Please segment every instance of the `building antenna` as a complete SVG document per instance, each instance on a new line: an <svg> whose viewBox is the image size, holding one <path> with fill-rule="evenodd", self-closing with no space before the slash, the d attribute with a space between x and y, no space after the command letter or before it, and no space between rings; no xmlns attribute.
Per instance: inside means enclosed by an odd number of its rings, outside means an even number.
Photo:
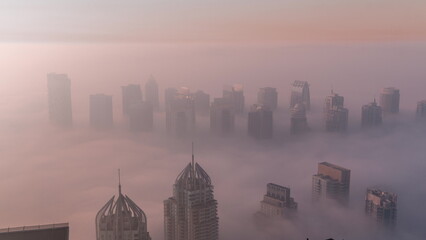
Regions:
<svg viewBox="0 0 426 240"><path fill-rule="evenodd" d="M118 173L119 187L119 195L121 195L121 178L120 169L118 169Z"/></svg>
<svg viewBox="0 0 426 240"><path fill-rule="evenodd" d="M192 163L194 170L195 168L194 164L195 164L194 149L194 142L192 142Z"/></svg>

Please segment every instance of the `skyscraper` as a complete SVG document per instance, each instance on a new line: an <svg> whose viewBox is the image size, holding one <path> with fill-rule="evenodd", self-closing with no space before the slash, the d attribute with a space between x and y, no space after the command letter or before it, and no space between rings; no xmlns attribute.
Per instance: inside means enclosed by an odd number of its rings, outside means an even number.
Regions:
<svg viewBox="0 0 426 240"><path fill-rule="evenodd" d="M292 134L296 134L304 132L308 130L309 130L309 128L307 122L306 111L305 107L303 103L297 103L291 110L291 132Z"/></svg>
<svg viewBox="0 0 426 240"><path fill-rule="evenodd" d="M306 110L310 110L310 97L309 86L308 82L304 81L300 81L296 80L292 85L291 95L290 104L290 108L292 108L298 103L302 103L306 106Z"/></svg>
<svg viewBox="0 0 426 240"><path fill-rule="evenodd" d="M168 133L175 136L180 137L188 136L193 134L195 130L195 121L196 121L194 100L190 93L189 89L185 88L181 88L173 97L167 105L166 114L166 128Z"/></svg>
<svg viewBox="0 0 426 240"><path fill-rule="evenodd" d="M325 114L325 122L326 130L330 132L343 132L347 130L348 124L348 109L343 107L344 103L344 98L333 92L331 95L326 97L325 102L325 106L324 110Z"/></svg>
<svg viewBox="0 0 426 240"><path fill-rule="evenodd" d="M94 95L90 95L90 123L91 127L99 129L103 129L110 128L113 126L113 109L112 96L110 96L102 94L98 94Z"/></svg>
<svg viewBox="0 0 426 240"><path fill-rule="evenodd" d="M235 120L234 111L232 106L230 102L225 99L221 98L215 98L210 108L210 128L212 132L220 134L226 134L232 132L234 129L235 124Z"/></svg>
<svg viewBox="0 0 426 240"><path fill-rule="evenodd" d="M154 110L159 110L159 105L160 107L159 100L159 90L157 82L153 76L151 76L147 83L145 85L145 100L146 102L150 102L152 105Z"/></svg>
<svg viewBox="0 0 426 240"><path fill-rule="evenodd" d="M382 111L381 107L377 105L376 100L373 100L375 101L367 105L362 106L362 125L363 127L367 127L381 125L382 123Z"/></svg>
<svg viewBox="0 0 426 240"><path fill-rule="evenodd" d="M147 131L152 130L154 122L153 107L151 102L147 102L141 101L133 104L129 109L129 127L132 132Z"/></svg>
<svg viewBox="0 0 426 240"><path fill-rule="evenodd" d="M233 106L234 110L235 113L240 114L244 112L245 104L245 100L243 88L243 85L237 84L232 85L234 86L224 86L223 93L223 98L228 100Z"/></svg>
<svg viewBox="0 0 426 240"><path fill-rule="evenodd" d="M265 139L272 138L273 134L273 112L269 109L261 105L260 105L254 104L256 105L253 105L248 115L248 132L249 136L251 136L257 139Z"/></svg>
<svg viewBox="0 0 426 240"><path fill-rule="evenodd" d="M426 118L426 100L422 100L424 101L419 101L417 104L417 106L416 115L418 119L422 119L425 120Z"/></svg>
<svg viewBox="0 0 426 240"><path fill-rule="evenodd" d="M400 94L399 90L392 87L387 87L389 88L384 88L380 94L380 105L384 114L389 114L398 113L399 111Z"/></svg>
<svg viewBox="0 0 426 240"><path fill-rule="evenodd" d="M150 236L147 230L147 219L145 214L142 209L137 206L128 196L124 196L121 191L121 184L119 184L119 191L118 198L114 202L115 196L112 197L101 209L96 216L96 240L151 240Z"/></svg>
<svg viewBox="0 0 426 240"><path fill-rule="evenodd" d="M276 88L266 87L264 88L260 88L257 96L258 98L258 103L259 105L263 105L274 111L277 109L278 103L278 94Z"/></svg>
<svg viewBox="0 0 426 240"><path fill-rule="evenodd" d="M50 73L47 75L48 95L49 117L51 123L59 126L68 127L72 126L72 113L71 90L71 82L67 75L63 74Z"/></svg>
<svg viewBox="0 0 426 240"><path fill-rule="evenodd" d="M217 202L214 198L213 191L213 186L209 176L199 164L194 162L194 155L192 155L192 162L188 164L178 176L173 187L173 196L164 201L164 228L165 240L218 240L219 230L217 211Z"/></svg>
<svg viewBox="0 0 426 240"><path fill-rule="evenodd" d="M391 227L389 228L394 228L396 224L397 220L397 195L392 193L382 191L378 189L367 189L365 206L365 210L367 215L373 217L376 221L384 226Z"/></svg>
<svg viewBox="0 0 426 240"><path fill-rule="evenodd" d="M347 203L349 199L350 181L350 170L327 162L323 162L318 164L318 171L316 175L313 175L312 182L312 192L314 200L324 199L334 199L342 203Z"/></svg>
<svg viewBox="0 0 426 240"><path fill-rule="evenodd" d="M10 228L0 229L0 239L5 240L69 240L69 227L68 223L61 223L59 224L41 225L33 226L29 226Z"/></svg>
<svg viewBox="0 0 426 240"><path fill-rule="evenodd" d="M209 112L210 106L210 95L200 90L196 92L193 95L194 100L195 108L196 113L203 114L205 114Z"/></svg>
<svg viewBox="0 0 426 240"><path fill-rule="evenodd" d="M124 115L128 115L133 104L137 103L143 100L142 97L142 92L140 86L140 85L131 84L126 86L122 86L122 95L123 113Z"/></svg>
<svg viewBox="0 0 426 240"><path fill-rule="evenodd" d="M273 183L267 183L267 192L264 198L261 202L261 210L260 212L267 216L274 217L290 217L294 214L297 209L297 204L291 196L290 198L290 189Z"/></svg>

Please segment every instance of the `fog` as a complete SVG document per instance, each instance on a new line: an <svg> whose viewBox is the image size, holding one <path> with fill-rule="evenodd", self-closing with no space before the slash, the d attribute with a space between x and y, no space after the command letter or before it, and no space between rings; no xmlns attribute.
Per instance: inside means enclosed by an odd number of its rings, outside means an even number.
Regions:
<svg viewBox="0 0 426 240"><path fill-rule="evenodd" d="M121 168L123 191L146 212L148 220L148 228L153 239L163 239L163 201L172 195L172 186L177 176L191 159L191 141L195 141L195 159L212 178L219 207L220 239L324 239L330 237L338 239L425 239L426 210L420 206L426 199L426 191L424 187L426 164L426 126L415 121L416 101L426 99L426 45L418 43L405 44L397 43L318 45L275 45L165 44L161 45L115 44L0 44L0 224L0 228L62 222L70 222L71 240L95 240L95 214L118 190L117 169ZM152 73L160 85L160 101L163 107L163 90L168 87L188 86L192 91L202 89L213 97L220 97L223 84L244 83L247 108L256 101L257 88L268 86L276 87L279 93L279 109L275 116L274 140L258 141L246 135L246 117L238 117L236 132L228 137L210 136L207 116L197 117L197 135L192 139L175 139L165 134L165 113L155 113L155 128L152 132L135 134L128 131L121 115L121 86L131 83L144 85ZM317 163L324 160L351 169L350 205L346 208L331 202L311 204L311 180L317 169ZM48 121L46 76L48 72L67 73L72 82L74 127L67 130L51 127ZM271 223L266 230L255 227L253 215L260 209L260 204L269 182L290 187L292 196L299 205L297 219ZM398 194L398 221L396 230L390 233L377 227L364 213L364 200L366 188L376 186ZM398 116L385 118L383 127L372 130L362 130L360 126L360 110L362 105L373 101L382 87L398 87L401 92L401 112ZM308 113L308 121L311 131L303 136L291 136L288 106L290 85L296 79L310 82L312 111ZM345 97L345 105L349 110L349 129L345 135L324 132L322 110L324 99L332 89ZM90 130L88 122L88 96L95 93L113 94L115 128L106 132Z"/></svg>

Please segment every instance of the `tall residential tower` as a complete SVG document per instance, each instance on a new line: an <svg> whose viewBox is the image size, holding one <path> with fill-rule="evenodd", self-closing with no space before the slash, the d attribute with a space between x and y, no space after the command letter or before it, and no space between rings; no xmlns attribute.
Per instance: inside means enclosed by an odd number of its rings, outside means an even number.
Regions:
<svg viewBox="0 0 426 240"><path fill-rule="evenodd" d="M350 170L327 162L323 162L318 164L318 170L317 174L312 176L312 192L314 200L325 199L334 199L344 204L348 202L349 198L350 182Z"/></svg>
<svg viewBox="0 0 426 240"><path fill-rule="evenodd" d="M309 86L308 82L304 81L299 81L297 80L293 82L291 90L290 107L291 108L292 108L298 103L303 103L308 111L310 108L310 95Z"/></svg>
<svg viewBox="0 0 426 240"><path fill-rule="evenodd" d="M394 228L396 224L397 216L397 195L392 193L382 191L378 189L367 189L365 206L365 210L367 215L372 217L379 223L390 228Z"/></svg>
<svg viewBox="0 0 426 240"><path fill-rule="evenodd" d="M398 113L399 111L400 97L400 93L399 89L393 88L394 87L383 88L380 94L380 105L384 114L391 114Z"/></svg>

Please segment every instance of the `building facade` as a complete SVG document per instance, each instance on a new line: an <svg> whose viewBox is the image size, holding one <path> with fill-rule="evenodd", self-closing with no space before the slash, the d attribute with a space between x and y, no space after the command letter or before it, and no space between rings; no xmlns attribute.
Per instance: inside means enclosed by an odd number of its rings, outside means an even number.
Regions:
<svg viewBox="0 0 426 240"><path fill-rule="evenodd" d="M397 218L397 195L392 193L382 191L378 189L367 189L365 204L365 211L367 215L375 219L377 223L387 227L393 228L396 226Z"/></svg>
<svg viewBox="0 0 426 240"><path fill-rule="evenodd" d="M294 200L290 195L290 189L273 183L267 183L267 192L264 196L263 200L261 202L261 213L267 216L272 217L292 217L295 213L297 209L297 204Z"/></svg>
<svg viewBox="0 0 426 240"><path fill-rule="evenodd" d="M232 85L234 86L224 86L223 93L223 98L226 99L232 104L234 112L237 114L241 114L244 112L245 106L245 99L244 94L243 85L237 84Z"/></svg>
<svg viewBox="0 0 426 240"><path fill-rule="evenodd" d="M324 110L325 116L325 125L326 131L331 132L343 132L347 130L348 124L348 114L349 112L347 108L344 108L344 100L343 96L340 96L332 91L332 95L326 97Z"/></svg>
<svg viewBox="0 0 426 240"><path fill-rule="evenodd" d="M153 107L154 110L158 111L160 107L159 98L159 88L157 82L154 77L151 76L147 83L146 81L145 88L145 101L151 103Z"/></svg>
<svg viewBox="0 0 426 240"><path fill-rule="evenodd" d="M66 74L61 74L51 73L47 75L48 96L49 118L51 123L55 125L64 127L68 127L72 126L73 120L72 108L71 91L71 82Z"/></svg>
<svg viewBox="0 0 426 240"><path fill-rule="evenodd" d="M209 176L199 164L194 162L194 155L192 160L178 176L173 187L173 196L164 201L164 228L165 240L219 240L219 219L217 215L217 202L214 198L213 191L213 186Z"/></svg>
<svg viewBox="0 0 426 240"><path fill-rule="evenodd" d="M107 129L113 127L113 105L112 96L107 95L103 94L97 94L95 95L90 95L90 123L91 127L98 129Z"/></svg>
<svg viewBox="0 0 426 240"><path fill-rule="evenodd" d="M399 89L393 88L394 87L383 88L380 94L380 105L384 114L394 114L399 112L400 97L400 93Z"/></svg>
<svg viewBox="0 0 426 240"><path fill-rule="evenodd" d="M196 113L201 114L208 114L210 109L210 95L200 90L196 92L193 95L194 100L195 108Z"/></svg>
<svg viewBox="0 0 426 240"><path fill-rule="evenodd" d="M147 219L145 214L127 195L123 195L121 191L121 185L120 183L118 197L116 200L114 195L99 211L96 216L96 240L151 240L149 233L147 230Z"/></svg>
<svg viewBox="0 0 426 240"><path fill-rule="evenodd" d="M258 97L258 103L259 105L263 105L274 111L277 109L278 103L278 94L276 88L266 87L264 88L260 88L258 92L257 99Z"/></svg>
<svg viewBox="0 0 426 240"><path fill-rule="evenodd" d="M272 110L269 109L264 106L255 104L256 105L253 105L249 113L248 114L248 135L257 139L269 139L273 137L273 114Z"/></svg>
<svg viewBox="0 0 426 240"><path fill-rule="evenodd" d="M210 129L212 133L216 133L220 135L230 133L234 131L235 124L235 120L234 111L232 106L230 102L225 99L221 98L215 98L210 108Z"/></svg>
<svg viewBox="0 0 426 240"><path fill-rule="evenodd" d="M302 103L306 106L306 110L310 110L310 93L309 86L308 82L304 81L300 81L296 80L297 81L294 81L291 87L290 107L291 108L292 108L298 103Z"/></svg>
<svg viewBox="0 0 426 240"><path fill-rule="evenodd" d="M323 162L318 164L318 170L317 174L313 175L312 182L312 194L314 200L327 199L333 199L345 204L349 201L350 185L350 170L327 162Z"/></svg>
<svg viewBox="0 0 426 240"><path fill-rule="evenodd" d="M68 223L61 223L59 224L41 225L33 226L29 226L10 228L0 229L0 239L5 240L69 240L69 227Z"/></svg>
<svg viewBox="0 0 426 240"><path fill-rule="evenodd" d="M129 127L130 131L134 132L145 131L149 131L153 129L154 121L154 110L151 102L141 101L133 104L129 109L129 115L128 119L129 123Z"/></svg>
<svg viewBox="0 0 426 240"><path fill-rule="evenodd" d="M143 100L142 95L142 91L140 85L132 84L126 86L122 86L122 102L123 114L125 115L129 115L130 111L130 109L133 105L142 101Z"/></svg>
<svg viewBox="0 0 426 240"><path fill-rule="evenodd" d="M291 110L291 134L297 134L305 132L309 130L308 124L307 122L306 111L305 107L303 103L297 103Z"/></svg>
<svg viewBox="0 0 426 240"><path fill-rule="evenodd" d="M362 127L368 127L377 126L382 124L382 111L381 107L377 105L376 101L374 100L375 101L367 105L362 106L362 116L361 123Z"/></svg>
<svg viewBox="0 0 426 240"><path fill-rule="evenodd" d="M195 105L193 97L190 93L189 89L185 88L181 88L169 101L170 101L166 106L166 129L168 134L179 137L192 136L195 130L196 117L195 110Z"/></svg>

